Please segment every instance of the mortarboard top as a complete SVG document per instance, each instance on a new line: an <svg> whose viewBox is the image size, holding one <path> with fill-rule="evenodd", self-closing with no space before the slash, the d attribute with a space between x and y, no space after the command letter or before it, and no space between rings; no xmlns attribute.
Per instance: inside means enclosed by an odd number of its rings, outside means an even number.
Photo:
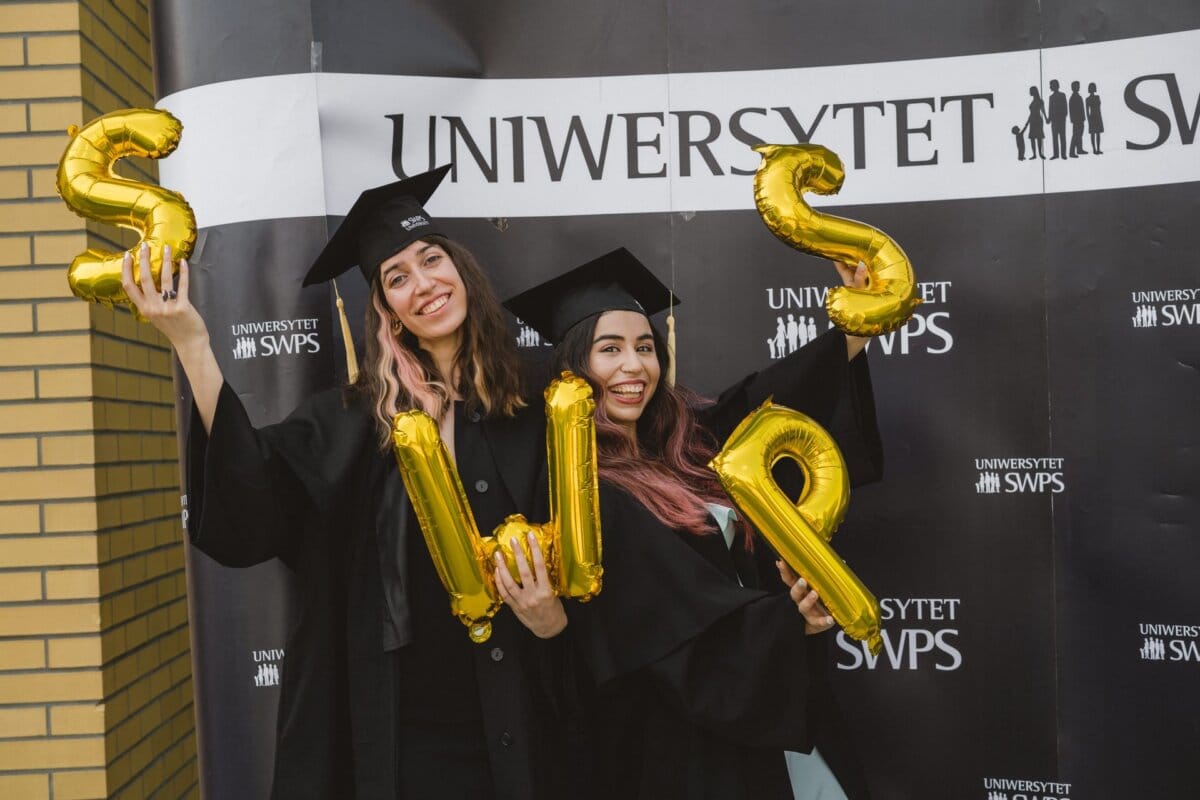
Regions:
<svg viewBox="0 0 1200 800"><path fill-rule="evenodd" d="M414 242L429 235L442 233L437 223L423 208L449 171L451 165L445 165L432 171L364 191L355 202L306 275L303 285L307 286L331 280L357 265L369 284L373 280L381 263Z"/></svg>
<svg viewBox="0 0 1200 800"><path fill-rule="evenodd" d="M552 344L560 342L567 331L576 324L598 313L613 310L626 310L639 312L649 316L673 305L671 291L625 248L619 248L507 300L503 305Z"/></svg>

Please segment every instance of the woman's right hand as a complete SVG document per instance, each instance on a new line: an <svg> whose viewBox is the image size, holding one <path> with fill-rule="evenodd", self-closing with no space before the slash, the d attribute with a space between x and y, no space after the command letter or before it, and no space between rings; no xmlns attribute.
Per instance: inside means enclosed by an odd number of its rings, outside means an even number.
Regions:
<svg viewBox="0 0 1200 800"><path fill-rule="evenodd" d="M163 334L174 348L190 384L194 401L206 431L210 433L220 392L224 379L211 347L206 325L189 298L189 267L186 259L180 259L178 289L174 284L172 253L167 245L163 247L160 287L155 285L151 271L149 246L144 241L139 249L139 279L134 281L131 255L126 252L122 265L122 287L137 312Z"/></svg>

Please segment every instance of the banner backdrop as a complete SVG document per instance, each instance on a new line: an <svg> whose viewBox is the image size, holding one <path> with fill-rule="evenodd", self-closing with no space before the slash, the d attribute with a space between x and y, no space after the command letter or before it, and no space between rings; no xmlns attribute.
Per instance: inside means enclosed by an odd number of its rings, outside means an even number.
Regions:
<svg viewBox="0 0 1200 800"><path fill-rule="evenodd" d="M812 203L885 229L911 256L925 302L905 328L874 340L869 349L888 462L884 482L857 491L834 545L882 602L885 648L878 657L840 635L830 665L877 797L1036 800L1191 796L1200 781L1200 593L1194 575L1200 560L1200 268L1194 230L1200 214L1200 6L1186 0L1136 3L955 0L833 2L459 2L159 0L153 4L159 101L186 125L180 150L160 164L161 183L188 196L202 230L192 284L224 372L259 424L280 419L308 393L346 374L329 287L298 288L308 264L361 190L453 160L452 178L428 206L480 255L504 296L622 244L677 290L680 380L709 393L795 349L829 326L822 305L835 271L778 243L752 210L755 142L819 142L841 154L848 168L843 193ZM210 798L266 796L289 601L286 571L275 565L227 571L192 551L189 566L203 795ZM361 337L362 285L341 285ZM518 345L547 346L516 320ZM185 388L180 423L191 420Z"/></svg>

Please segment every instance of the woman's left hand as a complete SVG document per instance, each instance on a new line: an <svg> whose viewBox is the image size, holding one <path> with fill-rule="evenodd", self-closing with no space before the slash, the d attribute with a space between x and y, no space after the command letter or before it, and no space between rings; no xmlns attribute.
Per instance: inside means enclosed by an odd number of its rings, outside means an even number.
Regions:
<svg viewBox="0 0 1200 800"><path fill-rule="evenodd" d="M856 264L845 263L834 261L834 264L844 285L851 288L867 288L869 285L869 271L865 264L861 261Z"/></svg>
<svg viewBox="0 0 1200 800"><path fill-rule="evenodd" d="M533 534L528 535L533 562L531 567L516 539L512 539L512 547L520 578L520 584L513 579L500 553L496 553L495 581L501 597L523 624L539 638L548 639L558 635L567 626L567 617L561 601L554 593L539 544Z"/></svg>
<svg viewBox="0 0 1200 800"><path fill-rule="evenodd" d="M869 276L869 271L865 264L861 261L856 264L843 263L835 261L834 264L844 285L851 288L862 289L868 288L870 283ZM869 339L865 337L853 336L846 333L848 360L853 360L865 347Z"/></svg>
<svg viewBox="0 0 1200 800"><path fill-rule="evenodd" d="M823 604L815 591L810 588L805 580L794 573L788 565L781 561L776 561L782 581L790 587L789 593L792 600L805 620L806 635L811 635L824 632L834 627L835 621Z"/></svg>

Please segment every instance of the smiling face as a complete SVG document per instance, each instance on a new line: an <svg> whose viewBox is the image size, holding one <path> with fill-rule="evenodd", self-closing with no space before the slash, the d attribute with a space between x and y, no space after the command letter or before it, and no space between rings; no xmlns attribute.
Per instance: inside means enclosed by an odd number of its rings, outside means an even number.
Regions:
<svg viewBox="0 0 1200 800"><path fill-rule="evenodd" d="M636 424L657 389L661 370L649 321L643 314L631 311L607 311L597 319L588 364L590 375L604 389L603 400L606 413L611 420L626 427L632 436L636 436Z"/></svg>
<svg viewBox="0 0 1200 800"><path fill-rule="evenodd" d="M467 315L467 293L455 263L440 245L418 240L383 262L380 268L380 280L385 303L396 319L426 347L460 338L462 325Z"/></svg>

